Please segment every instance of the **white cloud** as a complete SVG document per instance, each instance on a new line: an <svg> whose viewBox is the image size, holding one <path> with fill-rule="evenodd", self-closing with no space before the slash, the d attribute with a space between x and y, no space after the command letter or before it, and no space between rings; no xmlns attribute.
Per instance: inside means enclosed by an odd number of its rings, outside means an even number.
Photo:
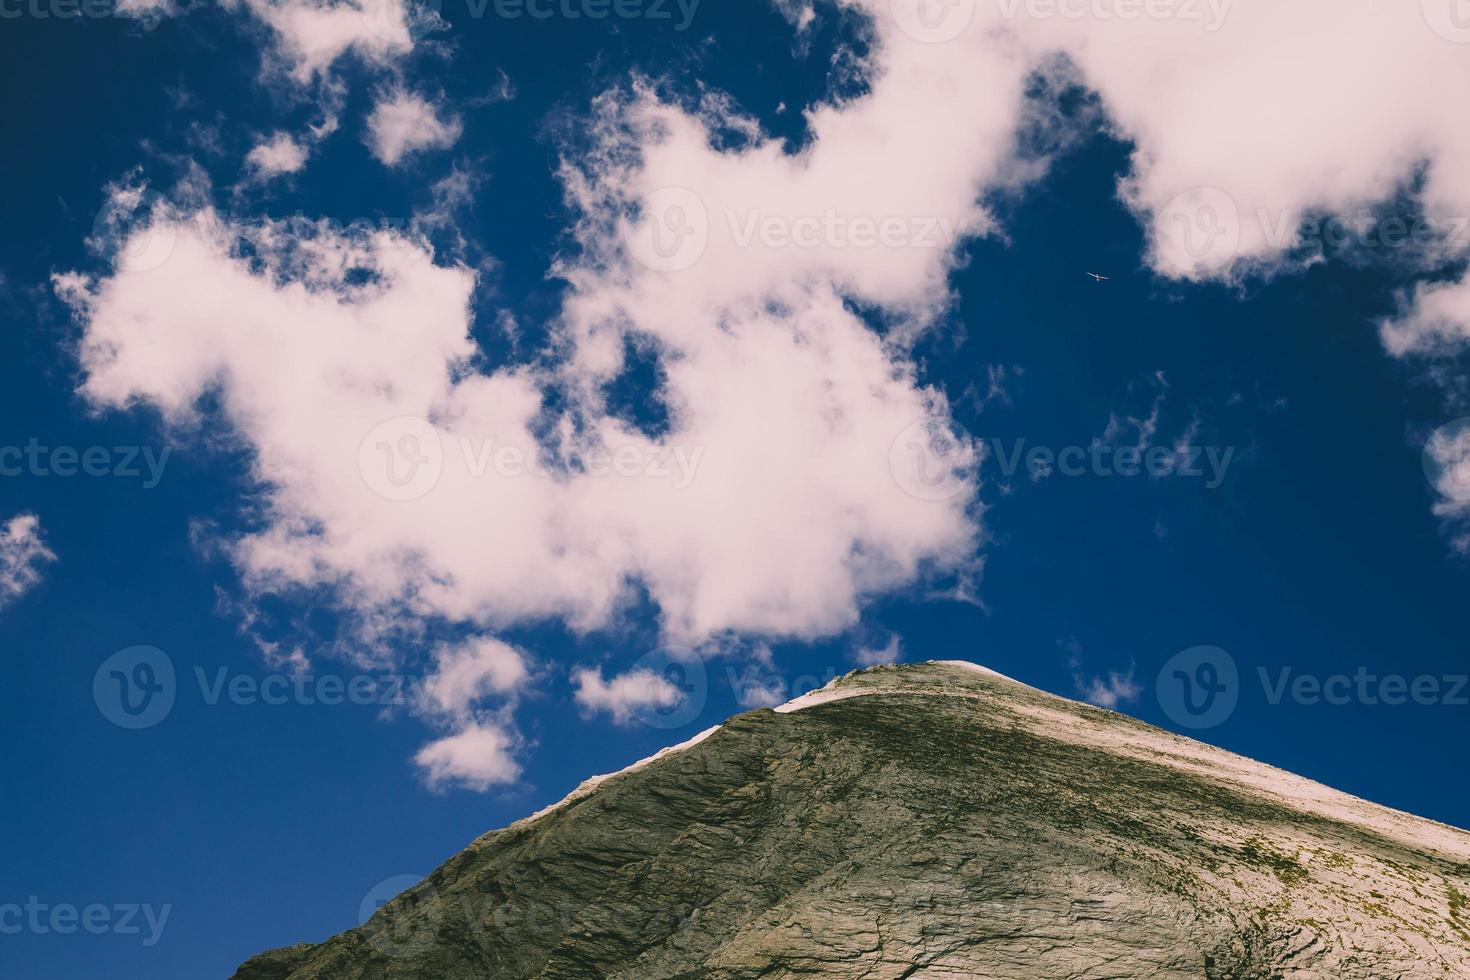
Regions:
<svg viewBox="0 0 1470 980"><path fill-rule="evenodd" d="M860 647L853 655L853 659L859 666L868 667L877 665L898 663L902 658L902 648L901 637L896 633L891 635L883 647Z"/></svg>
<svg viewBox="0 0 1470 980"><path fill-rule="evenodd" d="M295 81L304 84L322 77L337 60L351 51L370 64L385 65L413 50L414 16L402 0L241 0L243 7L270 30L275 44L269 55L272 61L280 64Z"/></svg>
<svg viewBox="0 0 1470 980"><path fill-rule="evenodd" d="M733 686L737 702L741 707L749 709L775 706L788 700L785 681L779 676L760 677L754 676L742 679Z"/></svg>
<svg viewBox="0 0 1470 980"><path fill-rule="evenodd" d="M1470 553L1470 419L1462 418L1439 428L1426 439L1423 451L1426 475L1437 495L1433 507L1434 513L1445 520L1454 531L1451 541L1456 550L1462 553Z"/></svg>
<svg viewBox="0 0 1470 980"><path fill-rule="evenodd" d="M385 165L396 166L409 154L430 149L446 149L457 141L463 129L459 118L441 115L441 109L422 97L397 88L379 97L367 121L366 142L376 157Z"/></svg>
<svg viewBox="0 0 1470 980"><path fill-rule="evenodd" d="M591 713L606 712L619 724L627 723L643 709L667 709L676 707L683 702L686 694L661 674L645 668L638 668L604 679L601 669L584 669L574 671L575 700Z"/></svg>
<svg viewBox="0 0 1470 980"><path fill-rule="evenodd" d="M440 789L455 785L482 792L493 785L516 782L522 770L514 757L517 742L506 729L492 722L474 722L454 734L435 741L423 747L415 756L415 763L426 772L426 780L431 788Z"/></svg>
<svg viewBox="0 0 1470 980"><path fill-rule="evenodd" d="M13 517L0 528L0 608L6 607L40 583L42 567L56 559L55 554L44 544L39 517L30 513L23 513Z"/></svg>
<svg viewBox="0 0 1470 980"><path fill-rule="evenodd" d="M1115 709L1119 704L1135 702L1141 693L1141 686L1134 680L1134 669L1131 665L1127 673L1109 672L1107 678L1096 677L1083 681L1080 676L1075 678L1079 694L1088 702L1109 709Z"/></svg>
<svg viewBox="0 0 1470 980"><path fill-rule="evenodd" d="M310 150L286 132L277 132L268 139L262 141L252 148L246 156L246 164L257 176L264 179L278 175L298 172L304 167Z"/></svg>
<svg viewBox="0 0 1470 980"><path fill-rule="evenodd" d="M524 656L513 647L493 637L480 636L458 645L440 647L436 654L434 671L424 682L423 691L428 707L434 711L455 718L464 718L478 700L495 695L509 695L528 683L530 677Z"/></svg>
<svg viewBox="0 0 1470 980"><path fill-rule="evenodd" d="M782 311L753 309L683 341L668 369L673 431L655 440L604 414L594 395L600 374L580 369L580 349L561 370L467 369L475 354L467 308L475 277L467 268L437 265L419 242L386 233L349 239L323 228L316 237L286 234L279 226L230 227L207 211L186 216L165 211L126 242L122 253L150 259L91 285L60 281L86 321L83 394L99 407L151 402L172 422L192 422L197 398L217 390L225 417L254 448L254 474L264 495L263 527L234 541L232 554L253 590L331 587L364 622L432 616L489 626L556 615L582 631L608 625L637 580L654 596L671 638L695 643L725 631L815 638L854 623L862 597L910 583L930 565L955 567L971 556L977 530L966 511L974 483L960 480L945 499L923 499L905 489L922 460L892 455L895 439L916 421L944 410L943 398L916 385L913 366L852 315L832 289L808 289L797 320ZM409 466L396 452L419 438L434 452L437 477L417 500L394 500L387 467ZM583 428L563 418L538 440L544 384L569 385ZM507 449L533 461L540 452L563 460L551 476L490 466L492 453ZM250 237L253 266L231 253L235 236ZM598 463L613 450L636 463L631 471ZM435 420L399 431L402 417ZM346 281L364 267L375 275Z"/></svg>
<svg viewBox="0 0 1470 980"><path fill-rule="evenodd" d="M454 785L482 792L492 784L516 781L521 771L515 757L522 741L512 721L517 695L531 681L526 658L521 651L491 636L474 636L456 644L442 644L435 650L433 666L419 687L416 708L435 724L451 733L425 746L414 758L431 788L441 789Z"/></svg>
<svg viewBox="0 0 1470 980"><path fill-rule="evenodd" d="M1135 143L1131 173L1120 188L1150 233L1152 265L1163 275L1189 279L1235 279L1245 274L1298 268L1319 254L1318 229L1337 232L1350 248L1376 249L1386 262L1410 253L1387 236L1369 234L1359 217L1409 191L1423 215L1417 227L1435 239L1426 256L1429 265L1467 253L1470 210L1470 138L1454 100L1442 97L1465 82L1465 39L1451 21L1452 0L1363 5L1314 0L1284 4L1263 0L1237 0L1219 6L1164 4L1168 11L1199 10L1203 17L1030 17L1040 6L1023 2L1010 20L986 7L962 39L934 48L993 50L999 35L1018 43L1032 62L1049 50L1064 52L1078 67L1083 83L1098 91L1121 136ZM1400 315L1384 326L1384 342L1395 355L1460 347L1470 335L1470 284L1461 278L1413 292ZM1003 36L990 32L999 23L1009 30Z"/></svg>
<svg viewBox="0 0 1470 980"><path fill-rule="evenodd" d="M171 0L118 0L114 9L118 14L144 20L151 18L172 15L177 9Z"/></svg>
<svg viewBox="0 0 1470 980"><path fill-rule="evenodd" d="M247 12L269 32L271 46L264 52L267 69L285 71L294 82L305 84L326 79L331 66L350 52L374 66L387 67L412 50L416 36L444 25L440 17L426 7L411 6L403 0L223 0L225 9ZM172 0L118 0L117 13L144 21L181 14L186 10Z"/></svg>

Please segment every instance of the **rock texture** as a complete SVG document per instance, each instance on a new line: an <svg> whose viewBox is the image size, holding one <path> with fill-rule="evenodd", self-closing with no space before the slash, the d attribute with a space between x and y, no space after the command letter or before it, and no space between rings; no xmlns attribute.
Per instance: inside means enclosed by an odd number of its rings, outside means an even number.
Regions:
<svg viewBox="0 0 1470 980"><path fill-rule="evenodd" d="M1470 977L1470 834L1383 808L1114 713L1060 699L968 664L932 663L857 671L781 710L745 713L690 744L585 787L554 808L481 838L360 927L320 944L267 952L240 967L235 980L387 980L401 978L882 978L1347 978Z"/></svg>

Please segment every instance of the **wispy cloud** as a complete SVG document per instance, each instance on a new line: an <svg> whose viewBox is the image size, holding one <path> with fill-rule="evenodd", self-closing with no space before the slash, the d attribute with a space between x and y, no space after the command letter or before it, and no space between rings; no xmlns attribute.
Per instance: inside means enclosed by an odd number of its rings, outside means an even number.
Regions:
<svg viewBox="0 0 1470 980"><path fill-rule="evenodd" d="M43 567L56 560L56 555L45 545L39 518L33 513L23 513L10 518L0 529L0 608L10 605L35 587L41 580Z"/></svg>
<svg viewBox="0 0 1470 980"><path fill-rule="evenodd" d="M854 662L863 667L897 663L902 659L902 642L899 634L895 633L889 636L886 643L882 646L863 646L858 648L853 655Z"/></svg>

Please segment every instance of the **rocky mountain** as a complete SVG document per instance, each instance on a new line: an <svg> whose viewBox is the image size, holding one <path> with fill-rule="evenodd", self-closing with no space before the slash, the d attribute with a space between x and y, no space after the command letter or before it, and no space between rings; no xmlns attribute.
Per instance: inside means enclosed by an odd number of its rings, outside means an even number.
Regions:
<svg viewBox="0 0 1470 980"><path fill-rule="evenodd" d="M1470 834L1359 800L1296 776L1104 710L1055 697L970 664L937 662L857 671L780 709L752 711L619 774L592 780L552 808L477 840L362 926L322 943L264 953L240 967L235 980L387 980L391 978L882 978L1349 978L1470 977Z"/></svg>

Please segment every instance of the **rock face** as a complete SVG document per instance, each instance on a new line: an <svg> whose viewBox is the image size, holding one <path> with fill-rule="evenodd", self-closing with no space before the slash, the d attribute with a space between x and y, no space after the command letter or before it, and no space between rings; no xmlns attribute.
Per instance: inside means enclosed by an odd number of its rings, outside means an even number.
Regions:
<svg viewBox="0 0 1470 980"><path fill-rule="evenodd" d="M1470 977L1470 834L1387 809L1114 713L1060 699L968 664L934 663L857 671L786 707L740 715L701 739L582 789L551 810L482 837L363 925L326 942L265 953L240 967L235 980L388 980L392 978L872 978L1347 978Z"/></svg>

